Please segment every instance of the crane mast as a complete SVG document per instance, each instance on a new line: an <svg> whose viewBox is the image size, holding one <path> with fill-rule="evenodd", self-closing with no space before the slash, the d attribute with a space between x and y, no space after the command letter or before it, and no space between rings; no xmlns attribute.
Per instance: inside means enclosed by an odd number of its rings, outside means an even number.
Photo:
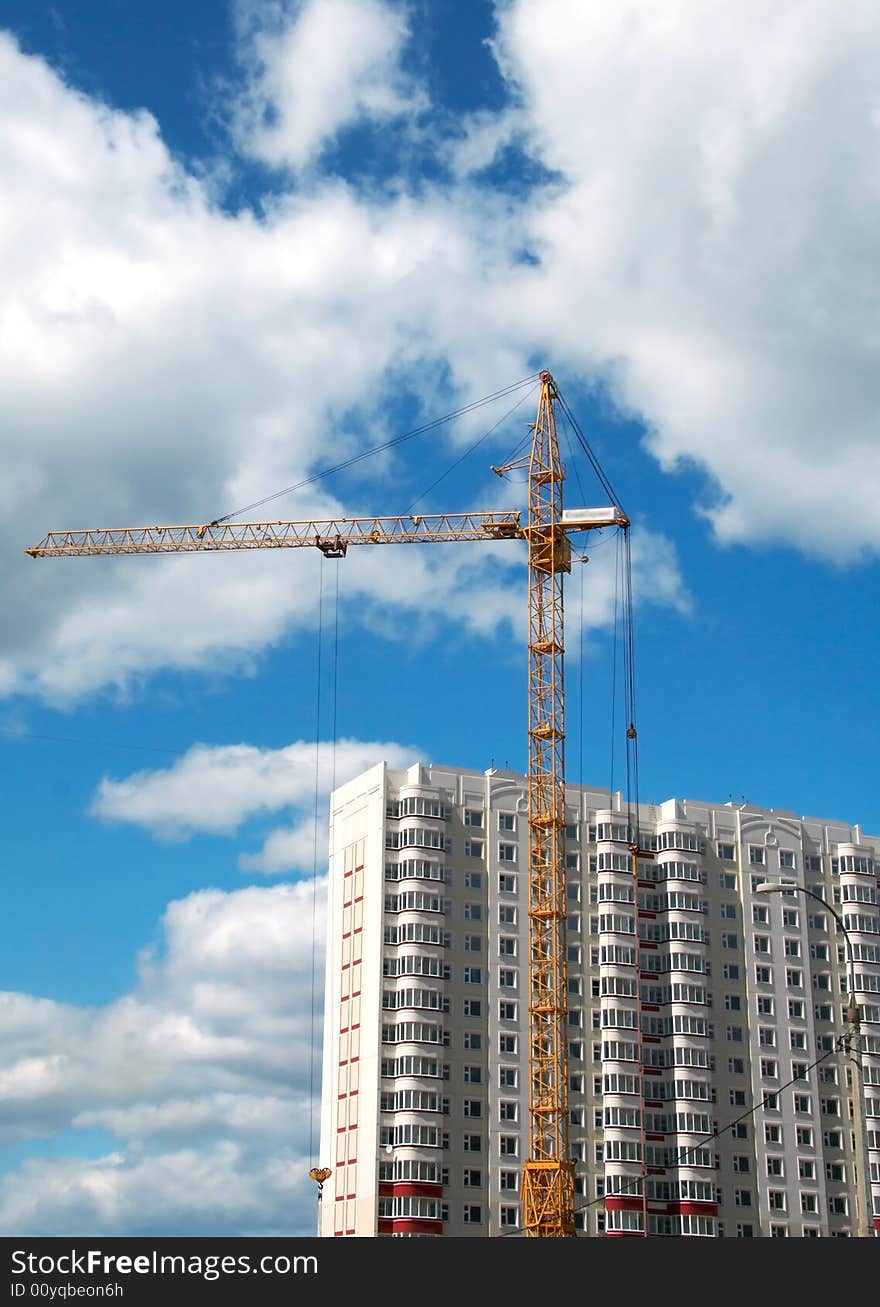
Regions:
<svg viewBox="0 0 880 1307"><path fill-rule="evenodd" d="M568 1138L567 977L565 877L564 648L563 575L571 569L571 546L562 525L564 472L559 455L554 406L556 391L552 376L544 371L529 468L528 556L529 576L529 723L528 727L529 939L530 1155L523 1168L522 1195L523 1228L528 1236L565 1237L574 1235L574 1165L569 1156Z"/></svg>
<svg viewBox="0 0 880 1307"><path fill-rule="evenodd" d="M558 393L551 373L540 373L540 395L530 455L495 471L528 467L528 519L524 527L517 511L275 522L213 522L201 525L161 526L52 532L26 552L33 557L181 553L268 548L316 547L327 557L342 558L351 545L518 539L527 540L529 577L528 686L528 820L529 1156L524 1163L521 1194L524 1232L531 1237L574 1237L574 1162L569 1158L568 1123L567 975L565 876L564 636L563 575L571 570L570 533L612 526L628 528L630 522L618 507L563 511L564 468L559 453L555 414Z"/></svg>

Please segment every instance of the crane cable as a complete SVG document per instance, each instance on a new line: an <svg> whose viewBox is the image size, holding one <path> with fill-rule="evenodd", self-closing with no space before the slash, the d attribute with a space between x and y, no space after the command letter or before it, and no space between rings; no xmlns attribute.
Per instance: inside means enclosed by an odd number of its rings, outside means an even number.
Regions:
<svg viewBox="0 0 880 1307"><path fill-rule="evenodd" d="M315 780L314 789L312 893L311 917L312 939L311 993L310 1016L310 1061L309 1102L310 1106L309 1151L310 1164L314 1168L316 1164L314 1137L315 1104L316 1014L317 936L318 833L320 773L321 702L322 698L321 690L323 651L323 595L325 559L322 554L319 570L318 607L316 650Z"/></svg>
<svg viewBox="0 0 880 1307"><path fill-rule="evenodd" d="M434 419L378 445L354 455L331 467L316 472L298 482L214 519L209 525L217 526L263 505L348 468L376 454L393 448L415 437L472 412L486 405L515 392L525 386L533 387L538 374L532 374L519 381L501 389L479 400L474 401L442 417Z"/></svg>
<svg viewBox="0 0 880 1307"><path fill-rule="evenodd" d="M432 483L410 504L406 511L407 514L439 484L451 472L464 461L504 422L533 394L537 387L533 386L484 433Z"/></svg>
<svg viewBox="0 0 880 1307"><path fill-rule="evenodd" d="M326 560L322 554L319 573L318 614L316 649L315 785L314 789L311 930L311 959L310 1066L309 1100L310 1104L309 1152L311 1167L316 1167L315 1131L317 1030L318 944L318 879L319 845L318 837L321 793L321 735L322 669L324 658L324 572ZM328 806L336 784L336 759L338 696L340 569L337 562L335 579L334 616L331 663L330 698L331 727L329 744L330 758L327 770L327 798Z"/></svg>

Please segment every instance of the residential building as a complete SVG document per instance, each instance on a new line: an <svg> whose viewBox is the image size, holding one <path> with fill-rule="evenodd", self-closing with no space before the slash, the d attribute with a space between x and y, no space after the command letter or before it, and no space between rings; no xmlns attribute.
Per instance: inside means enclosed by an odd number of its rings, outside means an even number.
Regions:
<svg viewBox="0 0 880 1307"><path fill-rule="evenodd" d="M849 943L861 1011L866 1089L864 1104L875 1227L880 1228L880 841L855 826L752 805L675 799L629 811L621 793L570 785L567 790L566 843L569 1135L576 1172L576 1224L581 1235L715 1237L822 1237L851 1235L854 1216L852 1090L839 1038L846 1030ZM521 1168L529 1152L528 875L528 789L525 777L506 770L472 771L420 763L403 772L378 765L336 790L331 801L322 1102L321 1162L332 1170L320 1203L322 1236L438 1235L496 1237L519 1230ZM758 894L758 883L788 877L830 904L847 928L806 894ZM635 830L644 853L634 871L630 846Z"/></svg>

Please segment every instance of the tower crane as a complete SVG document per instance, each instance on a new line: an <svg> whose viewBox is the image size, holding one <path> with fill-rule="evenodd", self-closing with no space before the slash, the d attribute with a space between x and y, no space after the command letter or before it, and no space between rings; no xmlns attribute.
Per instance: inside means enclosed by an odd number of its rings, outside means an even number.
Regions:
<svg viewBox="0 0 880 1307"><path fill-rule="evenodd" d="M502 474L515 468L528 468L528 513L524 524L518 511L296 521L221 523L51 532L27 553L35 558L93 555L156 554L314 546L329 558L341 558L354 545L462 541L526 540L528 553L528 830L529 1156L524 1162L521 1193L523 1230L530 1237L574 1237L574 1164L569 1157L568 1122L567 978L565 874L564 641L563 575L571 570L572 547L568 535L613 526L627 530L630 522L619 507L563 509L564 467L559 454L555 406L559 396L553 376L546 370L540 373L540 394L530 454L494 471Z"/></svg>

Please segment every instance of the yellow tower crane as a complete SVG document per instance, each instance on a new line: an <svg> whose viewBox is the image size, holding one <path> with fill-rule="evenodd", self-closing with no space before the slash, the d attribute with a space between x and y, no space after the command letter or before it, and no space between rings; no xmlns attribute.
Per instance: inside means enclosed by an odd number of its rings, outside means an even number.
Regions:
<svg viewBox="0 0 880 1307"><path fill-rule="evenodd" d="M619 507L563 510L564 468L559 454L555 410L558 393L551 373L540 373L540 395L530 455L495 470L499 475L515 468L528 468L528 514L525 526L518 511L299 521L225 523L51 532L27 553L34 558L93 555L158 554L312 546L330 558L341 558L352 545L516 539L527 541L529 576L529 717L528 721L529 863L528 940L529 958L529 1105L530 1153L524 1164L521 1196L524 1232L531 1237L574 1237L574 1165L568 1156L567 976L565 880L564 633L562 577L572 569L569 534L613 526L628 529L630 523Z"/></svg>

